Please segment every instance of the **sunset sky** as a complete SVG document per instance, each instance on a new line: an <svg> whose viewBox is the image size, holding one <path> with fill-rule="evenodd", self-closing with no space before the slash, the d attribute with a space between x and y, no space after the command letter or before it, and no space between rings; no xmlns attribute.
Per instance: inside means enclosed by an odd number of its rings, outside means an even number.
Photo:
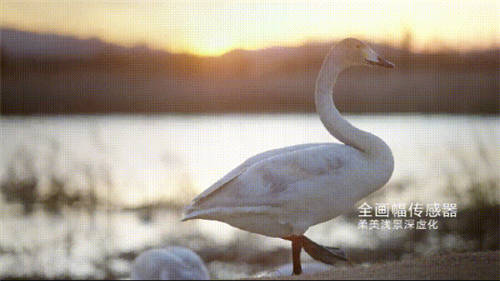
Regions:
<svg viewBox="0 0 500 281"><path fill-rule="evenodd" d="M339 0L321 1L276 0L272 1L248 0L215 1L199 0L179 1L125 0L1 0L1 26L40 32L51 32L78 36L83 38L98 37L106 41L129 46L144 43L154 48L163 49L174 52L185 52L203 55L219 55L236 48L256 49L274 46L295 46L310 41L326 41L352 36L375 42L398 44L405 30L412 30L414 37L414 48L418 51L447 47L462 50L498 46L499 6L496 0L432 0L412 1L398 0L376 1Z"/></svg>

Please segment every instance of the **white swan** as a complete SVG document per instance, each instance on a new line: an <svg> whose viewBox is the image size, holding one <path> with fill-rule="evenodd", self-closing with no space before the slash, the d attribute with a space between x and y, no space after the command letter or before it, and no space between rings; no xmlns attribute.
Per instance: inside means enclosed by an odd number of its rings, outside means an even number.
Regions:
<svg viewBox="0 0 500 281"><path fill-rule="evenodd" d="M244 230L272 237L279 237L292 241L293 273L301 274L300 253L302 248L315 259L332 265L337 257L345 260L345 254L340 249L320 246L303 235L310 226L327 221L351 209L356 202L383 186L392 175L394 164L391 149L378 137L357 128L344 119L336 108L332 98L333 88L338 75L347 68L358 65L375 65L392 68L393 64L383 59L369 47L357 39L350 38L341 41L332 49L325 59L316 82L315 97L316 108L321 120L328 131L344 144L328 143L302 144L268 151L252 157L234 169L213 185L195 198L186 210L184 220L188 220L196 218L221 221Z"/></svg>
<svg viewBox="0 0 500 281"><path fill-rule="evenodd" d="M181 247L169 247L164 249L154 249L146 251L138 256L135 260L131 272L131 280L208 280L210 279L208 271L200 257L195 253L189 249Z"/></svg>

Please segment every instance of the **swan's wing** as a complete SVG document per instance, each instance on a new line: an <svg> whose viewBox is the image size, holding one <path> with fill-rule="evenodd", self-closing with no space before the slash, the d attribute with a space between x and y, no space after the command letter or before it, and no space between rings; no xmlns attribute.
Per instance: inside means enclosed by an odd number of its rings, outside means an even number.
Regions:
<svg viewBox="0 0 500 281"><path fill-rule="evenodd" d="M307 186L323 175L332 175L335 170L343 166L345 159L336 153L332 148L338 144L328 143L304 146L297 149L284 150L254 162L244 168L211 191L191 204L187 210L185 220L205 216L210 213L260 213L267 212L273 208L278 208L297 198L303 198L297 202L304 202L305 197L318 196L318 193L305 189L301 189L300 186Z"/></svg>
<svg viewBox="0 0 500 281"><path fill-rule="evenodd" d="M191 206L197 203L215 192L229 182L236 178L243 173L250 167L254 165L259 162L269 159L278 155L285 154L290 152L317 146L326 145L330 143L314 143L312 144L303 144L297 145L276 149L270 150L256 155L248 159L244 162L232 170L227 174L215 183L193 199Z"/></svg>

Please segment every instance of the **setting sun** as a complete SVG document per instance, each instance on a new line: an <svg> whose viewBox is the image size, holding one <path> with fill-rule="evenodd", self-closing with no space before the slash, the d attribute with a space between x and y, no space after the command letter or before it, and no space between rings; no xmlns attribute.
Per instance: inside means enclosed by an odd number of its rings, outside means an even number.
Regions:
<svg viewBox="0 0 500 281"><path fill-rule="evenodd" d="M1 26L33 31L76 35L80 37L99 37L107 41L129 46L144 43L152 47L175 52L184 52L202 55L219 55L233 49L256 49L274 46L286 46L303 44L308 41L328 41L350 36L362 38L372 41L399 44L405 30L412 31L415 50L430 50L443 47L463 50L496 46L498 21L496 1L474 1L470 0L450 1L427 0L423 1L398 1L394 0L378 1L259 1L255 0L215 1L195 0L188 3L183 1L154 1L140 2L129 0L108 2L94 1L43 1L21 0L19 1L3 1Z"/></svg>
<svg viewBox="0 0 500 281"><path fill-rule="evenodd" d="M233 46L232 46L230 38L224 32L213 30L213 31L200 36L198 40L192 43L190 50L193 53L200 55L208 56L212 56L221 55L231 50Z"/></svg>

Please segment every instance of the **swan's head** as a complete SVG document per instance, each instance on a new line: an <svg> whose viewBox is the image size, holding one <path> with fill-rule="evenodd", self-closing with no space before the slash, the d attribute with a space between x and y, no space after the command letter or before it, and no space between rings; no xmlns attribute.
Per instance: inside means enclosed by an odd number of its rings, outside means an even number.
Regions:
<svg viewBox="0 0 500 281"><path fill-rule="evenodd" d="M347 66L365 65L372 66L380 66L388 68L393 68L394 64L384 59L380 56L368 46L364 43L357 39L352 38L348 38L339 42L335 47L335 52L342 55L344 65Z"/></svg>

